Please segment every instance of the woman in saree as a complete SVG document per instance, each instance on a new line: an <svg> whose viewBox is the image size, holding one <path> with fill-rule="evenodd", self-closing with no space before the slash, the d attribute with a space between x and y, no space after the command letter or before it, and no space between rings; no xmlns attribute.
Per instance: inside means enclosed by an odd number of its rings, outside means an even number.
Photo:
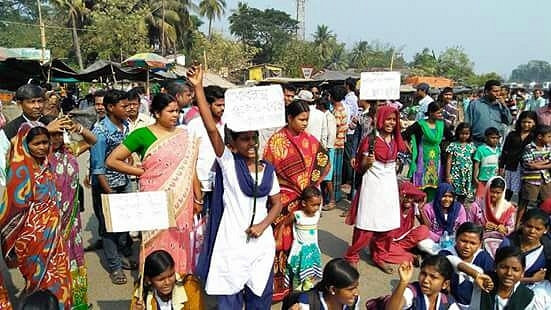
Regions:
<svg viewBox="0 0 551 310"><path fill-rule="evenodd" d="M286 265L289 252L293 241L292 228L292 212L301 209L299 199L304 188L310 185L318 186L328 171L329 167L328 156L317 139L305 131L309 116L309 105L303 101L296 100L286 107L287 125L271 136L267 143L264 153L264 159L272 164L275 168L281 190L280 194L283 207L281 214L274 222L274 231L276 242L276 254L274 264L274 290L273 301L280 301L289 293L290 288L285 285Z"/></svg>
<svg viewBox="0 0 551 310"><path fill-rule="evenodd" d="M69 270L69 261L60 224L62 214L58 203L54 176L49 167L47 160L50 148L50 135L45 127L40 123L34 121L22 124L15 138L12 151L12 159L9 165L7 185L3 201L0 207L0 227L2 227L2 250L9 265L16 264L25 280L25 294L29 295L36 291L44 289L50 290L57 298L60 304L60 309L71 309L71 284Z"/></svg>
<svg viewBox="0 0 551 310"><path fill-rule="evenodd" d="M454 134L445 125L442 114L442 109L436 101L428 105L427 118L418 121L406 129L403 135L405 140L410 141L412 154L412 160L409 168L408 177L412 179L412 183L420 189L427 193L427 201L432 201L439 183L441 174L441 145L444 140L450 141Z"/></svg>
<svg viewBox="0 0 551 310"><path fill-rule="evenodd" d="M179 114L179 109L175 98L167 94L160 94L154 97L150 109L157 122L152 125L137 129L127 136L123 143L114 150L106 160L106 167L130 175L139 176L139 190L143 192L152 191L167 191L172 193L174 214L176 218L176 227L163 230L147 231L142 232L142 240L145 252L140 254L144 257L157 250L166 250L174 259L176 264L175 271L180 274L186 274L191 272L193 267L190 249L190 232L192 231L194 210L200 209L202 205L200 186L195 175L195 168L199 142L184 129L176 127ZM135 167L125 161L132 153L136 153L141 157L142 167Z"/></svg>
<svg viewBox="0 0 551 310"><path fill-rule="evenodd" d="M48 161L55 178L55 183L57 191L57 197L61 211L61 216L60 227L68 256L71 279L72 291L72 301L73 309L88 309L87 294L87 271L84 258L84 252L82 234L82 224L80 214L80 199L84 199L84 197L79 197L79 168L77 157L86 149L78 148L75 154L69 146L64 143L63 133L51 133L52 153L48 156ZM70 131L82 134L85 142L89 145L93 145L96 141L95 136L87 129L80 124L74 122ZM51 121L55 118L46 116L45 122Z"/></svg>
<svg viewBox="0 0 551 310"><path fill-rule="evenodd" d="M483 242L483 246L493 257L497 248L506 236L510 234L515 230L516 216L516 206L505 199L506 185L505 181L501 176L497 176L490 179L487 183L485 193L482 199L475 201L469 209L468 220L484 227Z"/></svg>

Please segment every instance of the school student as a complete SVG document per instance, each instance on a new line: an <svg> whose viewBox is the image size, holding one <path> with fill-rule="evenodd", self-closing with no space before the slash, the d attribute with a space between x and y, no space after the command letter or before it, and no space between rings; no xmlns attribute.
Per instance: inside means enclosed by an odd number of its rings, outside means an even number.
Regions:
<svg viewBox="0 0 551 310"><path fill-rule="evenodd" d="M425 259L421 266L421 270L419 274L418 281L410 283L411 279L413 278L414 268L411 262L404 263L399 267L398 272L400 277L399 282L386 304L385 310L393 310L402 309L415 310L438 309L458 310L459 308L452 297L446 293L449 289L453 272L453 267L446 257L438 255L433 255Z"/></svg>
<svg viewBox="0 0 551 310"><path fill-rule="evenodd" d="M210 230L207 254L200 259L208 264L207 272L203 275L207 294L217 296L218 309L258 309L269 309L272 301L273 281L273 265L275 253L275 241L272 230L271 224L281 211L280 190L274 169L268 162L258 161L258 131L230 132L232 150L226 146L219 132L206 100L202 84L204 71L201 65L191 67L188 71L188 79L194 85L199 111L215 153L218 166L216 174L215 186L211 202L209 219L216 228Z"/></svg>

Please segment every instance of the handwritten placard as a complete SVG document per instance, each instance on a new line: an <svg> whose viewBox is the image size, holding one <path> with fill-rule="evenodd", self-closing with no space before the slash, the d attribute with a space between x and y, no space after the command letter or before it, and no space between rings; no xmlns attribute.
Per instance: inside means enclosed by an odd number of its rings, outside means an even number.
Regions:
<svg viewBox="0 0 551 310"><path fill-rule="evenodd" d="M172 205L172 196L170 192L162 191L153 191L149 192L140 192L116 194L102 194L101 196L106 225L106 231L111 232L146 231L161 229L165 229L176 226Z"/></svg>
<svg viewBox="0 0 551 310"><path fill-rule="evenodd" d="M377 100L400 99L400 72L361 72L360 99L367 100Z"/></svg>
<svg viewBox="0 0 551 310"><path fill-rule="evenodd" d="M239 132L244 131L258 130L267 128L280 127L285 126L285 107L283 93L282 89L280 85L271 85L269 86L264 86L228 89L225 93L225 102L224 121L231 130Z"/></svg>

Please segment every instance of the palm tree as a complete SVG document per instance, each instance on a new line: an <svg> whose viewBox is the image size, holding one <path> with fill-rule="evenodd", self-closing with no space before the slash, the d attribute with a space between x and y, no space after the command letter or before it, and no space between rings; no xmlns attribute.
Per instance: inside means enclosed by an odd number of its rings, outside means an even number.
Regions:
<svg viewBox="0 0 551 310"><path fill-rule="evenodd" d="M217 18L220 19L225 12L226 4L225 0L202 0L199 4L199 11L200 15L209 18L208 36L210 41L212 35L212 24L213 20Z"/></svg>
<svg viewBox="0 0 551 310"><path fill-rule="evenodd" d="M334 51L334 47L336 43L336 37L333 32L329 30L328 26L324 25L318 25L316 31L313 36L314 36L314 46L321 60L325 63L330 60Z"/></svg>
<svg viewBox="0 0 551 310"><path fill-rule="evenodd" d="M188 35L186 29L191 28L193 23L192 16L189 14L190 10L196 10L196 6L189 0L164 0L160 1L154 0L149 0L145 1L140 1L134 9L137 10L144 7L148 13L145 17L144 21L148 30L148 34L150 43L154 48L163 51L172 49L176 49L178 43L184 42L183 36Z"/></svg>
<svg viewBox="0 0 551 310"><path fill-rule="evenodd" d="M88 9L85 6L84 1L80 0L55 0L54 4L55 3L59 8L68 12L68 18L67 24L71 27L72 31L72 36L74 52L77 59L78 64L81 70L84 69L79 39L78 36L77 28L82 28L84 24L86 14L88 13Z"/></svg>
<svg viewBox="0 0 551 310"><path fill-rule="evenodd" d="M369 61L369 57L370 49L371 49L367 41L360 41L355 44L350 54L351 60L350 58L351 64L352 66L358 69L365 69L368 67Z"/></svg>

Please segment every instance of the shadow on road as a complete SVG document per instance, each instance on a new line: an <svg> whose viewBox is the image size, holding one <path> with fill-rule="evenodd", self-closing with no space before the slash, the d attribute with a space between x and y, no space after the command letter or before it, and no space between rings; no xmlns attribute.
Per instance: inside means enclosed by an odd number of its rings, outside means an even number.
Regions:
<svg viewBox="0 0 551 310"><path fill-rule="evenodd" d="M330 257L342 257L344 254L348 246L348 242L341 239L330 232L319 228L318 232L318 236L320 249L322 253Z"/></svg>

